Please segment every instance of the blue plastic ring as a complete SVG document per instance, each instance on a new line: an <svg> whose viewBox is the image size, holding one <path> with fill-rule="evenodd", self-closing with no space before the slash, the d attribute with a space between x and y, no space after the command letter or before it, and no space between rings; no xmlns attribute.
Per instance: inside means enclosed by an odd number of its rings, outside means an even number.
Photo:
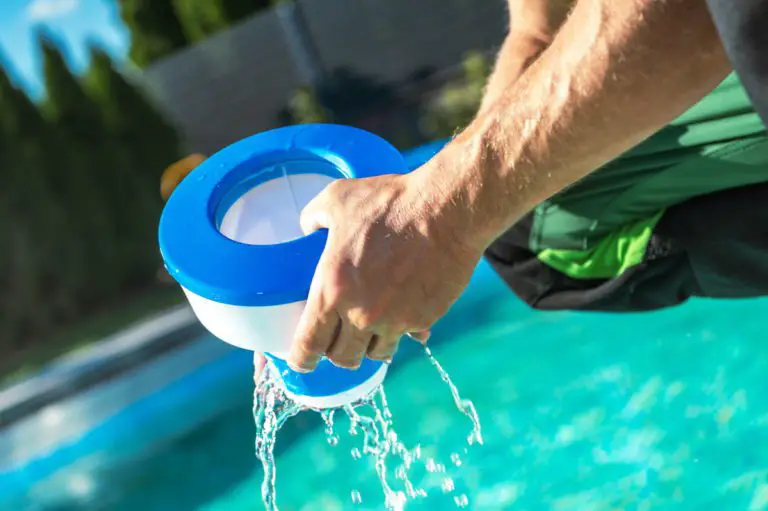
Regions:
<svg viewBox="0 0 768 511"><path fill-rule="evenodd" d="M216 302L244 306L269 306L286 304L306 299L314 272L327 240L327 230L322 230L294 240L272 245L250 245L231 240L219 232L220 212L253 187L276 177L270 169L281 162L297 160L318 160L332 164L344 178L364 178L387 174L405 174L408 170L401 153L382 138L365 131L340 125L314 124L281 128L257 134L234 144L212 155L186 177L173 192L162 213L159 229L159 245L167 270L180 285L193 293Z"/></svg>

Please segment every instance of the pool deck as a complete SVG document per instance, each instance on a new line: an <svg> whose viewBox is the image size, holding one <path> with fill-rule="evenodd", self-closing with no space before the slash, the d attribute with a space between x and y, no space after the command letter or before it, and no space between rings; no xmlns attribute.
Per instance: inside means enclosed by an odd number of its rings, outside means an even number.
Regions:
<svg viewBox="0 0 768 511"><path fill-rule="evenodd" d="M187 305L180 305L140 321L124 330L109 336L87 350L72 353L55 360L30 377L0 390L0 429L53 403L118 375L143 363L147 360L184 344L203 332L203 328Z"/></svg>

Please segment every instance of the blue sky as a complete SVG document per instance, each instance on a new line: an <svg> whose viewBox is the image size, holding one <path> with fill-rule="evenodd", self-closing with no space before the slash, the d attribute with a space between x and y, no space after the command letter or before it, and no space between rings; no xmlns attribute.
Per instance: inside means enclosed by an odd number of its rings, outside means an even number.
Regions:
<svg viewBox="0 0 768 511"><path fill-rule="evenodd" d="M40 62L35 40L35 30L40 26L44 26L65 46L70 65L76 70L82 70L87 63L86 42L95 41L120 61L126 56L129 40L128 32L120 21L116 8L116 0L0 0L0 48L13 67L20 84L37 97L42 91L42 85L40 79Z"/></svg>

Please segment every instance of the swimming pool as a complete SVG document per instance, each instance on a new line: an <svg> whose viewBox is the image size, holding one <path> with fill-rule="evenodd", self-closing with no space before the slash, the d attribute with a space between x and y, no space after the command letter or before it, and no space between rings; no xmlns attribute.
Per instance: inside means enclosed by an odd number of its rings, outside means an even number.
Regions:
<svg viewBox="0 0 768 511"><path fill-rule="evenodd" d="M405 509L454 509L453 495L467 494L471 509L569 510L658 509L768 509L768 400L765 396L768 355L763 345L767 300L717 302L701 300L663 312L619 316L573 313L542 313L529 310L482 263L460 301L438 325L431 343L436 357L447 368L463 396L474 401L482 422L485 445L460 452L471 423L454 408L448 390L414 344L404 345L385 384L396 427L407 445L421 444L424 451L438 456L455 482L455 493L445 496L439 487L443 478L428 474L415 480L431 494ZM90 406L106 410L72 442L50 445L43 451L18 456L15 465L0 468L0 509L11 511L137 510L175 510L239 511L260 509L260 474L252 447L250 355L206 336L80 398L84 415ZM369 462L350 457L352 441L343 434L337 447L328 446L317 415L306 413L291 419L278 437L278 500L282 510L381 509L383 497ZM117 394L138 393L129 406L109 409ZM411 155L412 161L426 158L438 148L439 143ZM462 466L451 466L450 454L462 452ZM357 489L363 502L354 506L349 495ZM61 428L78 417L67 416Z"/></svg>

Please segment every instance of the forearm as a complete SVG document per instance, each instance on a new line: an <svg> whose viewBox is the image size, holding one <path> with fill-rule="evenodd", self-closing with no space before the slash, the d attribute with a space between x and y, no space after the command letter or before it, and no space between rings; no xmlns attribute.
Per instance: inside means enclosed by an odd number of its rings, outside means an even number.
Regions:
<svg viewBox="0 0 768 511"><path fill-rule="evenodd" d="M472 236L476 244L487 245L534 206L631 148L676 117L714 88L731 70L703 1L695 0L580 0L550 46L522 77L418 173L417 178L430 183L436 193L428 199L433 211L451 216L457 231Z"/></svg>
<svg viewBox="0 0 768 511"><path fill-rule="evenodd" d="M483 113L500 98L504 91L512 85L551 43L556 33L566 19L567 15L575 0L508 0L510 23L510 30L497 55L495 65L486 85L485 93L478 112Z"/></svg>

